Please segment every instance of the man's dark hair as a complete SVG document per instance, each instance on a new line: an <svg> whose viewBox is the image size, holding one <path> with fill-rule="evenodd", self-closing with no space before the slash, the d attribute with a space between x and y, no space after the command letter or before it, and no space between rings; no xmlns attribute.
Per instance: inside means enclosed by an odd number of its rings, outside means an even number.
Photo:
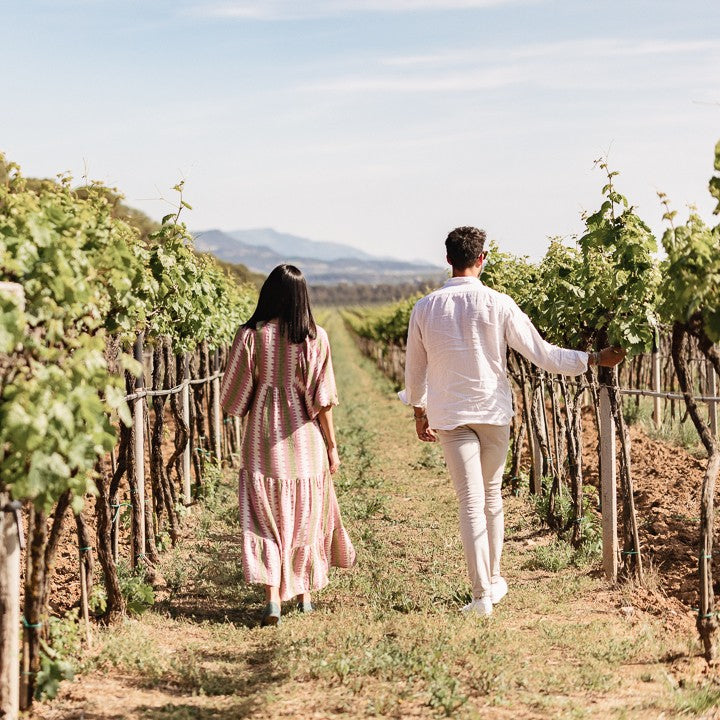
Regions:
<svg viewBox="0 0 720 720"><path fill-rule="evenodd" d="M285 332L291 343L303 343L307 338L314 339L316 335L316 325L312 314L305 277L298 268L289 264L282 264L273 269L265 281L260 291L256 309L244 326L256 330L258 323L279 319L281 329Z"/></svg>
<svg viewBox="0 0 720 720"><path fill-rule="evenodd" d="M458 270L463 270L472 266L483 252L486 238L485 231L469 226L462 226L451 231L447 237L445 243L448 258L453 267Z"/></svg>

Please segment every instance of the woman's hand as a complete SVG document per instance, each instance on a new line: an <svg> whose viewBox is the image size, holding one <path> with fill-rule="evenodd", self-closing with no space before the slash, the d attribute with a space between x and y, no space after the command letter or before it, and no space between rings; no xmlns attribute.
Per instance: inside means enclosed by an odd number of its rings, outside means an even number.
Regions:
<svg viewBox="0 0 720 720"><path fill-rule="evenodd" d="M424 442L436 442L437 437L433 430L429 428L427 416L423 415L418 417L416 414L415 420L416 432L419 439Z"/></svg>
<svg viewBox="0 0 720 720"><path fill-rule="evenodd" d="M333 446L328 448L328 454L329 466L331 474L335 474L340 466L340 461L338 452L337 447Z"/></svg>

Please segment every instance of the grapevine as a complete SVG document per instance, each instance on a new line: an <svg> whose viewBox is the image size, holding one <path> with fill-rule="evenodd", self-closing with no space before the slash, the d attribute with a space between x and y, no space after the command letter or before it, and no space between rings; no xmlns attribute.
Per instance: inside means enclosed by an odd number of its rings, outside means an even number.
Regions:
<svg viewBox="0 0 720 720"><path fill-rule="evenodd" d="M213 350L226 346L250 309L256 291L236 284L213 260L194 252L191 237L180 217L182 208L190 209L178 184L179 207L148 235L113 214L112 192L98 183L73 190L71 177L60 175L56 181L27 181L18 166L1 160L9 172L0 186L0 265L5 280L23 288L24 304L15 293L0 292L0 496L22 501L28 507L30 540L25 592L22 696L25 707L42 687L37 685L43 660L42 643L47 639L48 591L63 518L68 507L77 515L79 547L92 550L87 528L80 513L87 495L96 495L97 551L103 570L107 600L104 617L111 621L125 611L112 550L111 525L122 478L127 470L131 494L137 481L129 449L132 443L131 414L125 396L142 366L130 351L139 336L167 362L166 381L173 378L169 369L203 344ZM161 473L162 405L155 405L154 484L158 524L165 516L177 536L174 485ZM133 537L145 533L154 557L154 528L151 514L145 528L135 525ZM182 449L197 434L202 418L194 417L194 428L181 428ZM88 552L83 561L91 584L92 559ZM118 418L120 435L116 469L114 465ZM106 471L108 453L113 456L113 474ZM146 568L152 578L152 562Z"/></svg>

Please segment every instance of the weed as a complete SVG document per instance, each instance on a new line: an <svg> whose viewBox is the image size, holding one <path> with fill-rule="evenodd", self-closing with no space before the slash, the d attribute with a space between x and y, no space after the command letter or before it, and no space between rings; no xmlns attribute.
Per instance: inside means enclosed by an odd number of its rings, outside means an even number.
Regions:
<svg viewBox="0 0 720 720"><path fill-rule="evenodd" d="M411 466L415 469L420 469L441 470L445 468L445 463L442 451L436 444L430 443L423 443L420 450L420 457Z"/></svg>
<svg viewBox="0 0 720 720"><path fill-rule="evenodd" d="M167 563L164 570L164 576L168 589L173 596L181 591L187 584L189 578L188 565L187 560L183 559L174 559Z"/></svg>
<svg viewBox="0 0 720 720"><path fill-rule="evenodd" d="M35 699L53 699L57 694L60 682L71 679L75 676L76 668L73 660L79 656L81 647L81 630L78 618L78 611L75 609L67 612L63 617L50 617L48 624L49 633L48 642L40 640L40 669L36 677L35 692Z"/></svg>
<svg viewBox="0 0 720 720"><path fill-rule="evenodd" d="M637 403L633 400L623 402L622 407L622 411L624 419L627 425L630 426L640 423L647 425L652 418L652 409L649 404L643 402Z"/></svg>
<svg viewBox="0 0 720 720"><path fill-rule="evenodd" d="M94 583L93 586L92 591L88 599L89 610L92 614L97 616L102 614L105 612L107 605L107 594L104 586L100 583Z"/></svg>
<svg viewBox="0 0 720 720"><path fill-rule="evenodd" d="M135 671L142 675L146 681L161 677L166 669L166 663L155 639L147 633L140 631L136 622L127 620L111 634L107 636L100 652L90 661L92 666L104 669L112 668L127 671Z"/></svg>
<svg viewBox="0 0 720 720"><path fill-rule="evenodd" d="M466 695L461 694L459 681L444 672L432 680L429 687L430 699L428 704L437 710L441 710L446 717L452 716L456 710L466 703L468 699Z"/></svg>
<svg viewBox="0 0 720 720"><path fill-rule="evenodd" d="M126 564L122 562L117 565L118 573L118 577L121 593L125 599L127 612L136 615L143 613L154 604L154 592L151 585L146 582L144 571L141 569L133 570Z"/></svg>
<svg viewBox="0 0 720 720"><path fill-rule="evenodd" d="M172 545L170 536L168 532L162 531L155 536L155 541L156 547L159 552L163 552L169 549Z"/></svg>
<svg viewBox="0 0 720 720"><path fill-rule="evenodd" d="M711 709L716 708L720 705L720 688L716 685L704 684L699 686L678 688L675 692L675 700L677 709L684 714L699 714Z"/></svg>
<svg viewBox="0 0 720 720"><path fill-rule="evenodd" d="M536 570L543 570L553 572L558 572L567 568L572 563L574 552L572 546L563 540L556 539L547 545L543 545L533 548L532 556L526 561L523 567L527 569Z"/></svg>
<svg viewBox="0 0 720 720"><path fill-rule="evenodd" d="M694 425L689 419L677 416L673 419L667 407L663 413L660 428L656 427L652 419L651 401L643 398L638 413L638 417L645 431L650 438L675 445L685 449L695 456L703 457L705 453Z"/></svg>

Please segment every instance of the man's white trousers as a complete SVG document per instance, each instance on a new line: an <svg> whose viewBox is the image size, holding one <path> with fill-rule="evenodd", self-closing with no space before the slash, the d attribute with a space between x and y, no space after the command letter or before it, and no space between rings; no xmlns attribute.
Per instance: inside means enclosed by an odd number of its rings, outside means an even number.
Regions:
<svg viewBox="0 0 720 720"><path fill-rule="evenodd" d="M437 431L459 502L460 530L474 599L490 596L491 584L500 578L500 563L504 534L504 520L501 490L502 479L509 445L510 427L485 424L468 424L449 430Z"/></svg>

